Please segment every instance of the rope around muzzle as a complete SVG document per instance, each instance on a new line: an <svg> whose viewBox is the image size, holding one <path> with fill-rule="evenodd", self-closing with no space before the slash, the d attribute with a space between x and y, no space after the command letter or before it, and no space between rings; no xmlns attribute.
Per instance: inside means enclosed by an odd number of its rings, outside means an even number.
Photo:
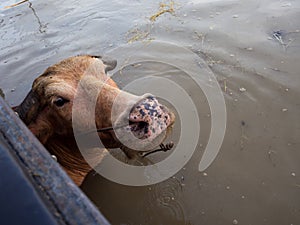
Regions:
<svg viewBox="0 0 300 225"><path fill-rule="evenodd" d="M175 144L171 141L166 144L161 143L159 146L160 147L159 149L151 150L150 150L146 152L141 153L142 158L146 158L145 157L150 155L154 153L161 152L166 152L172 149L174 145ZM101 128L96 130L98 133L111 131L117 129L123 128L129 125L127 124L123 124L125 125L121 125L114 127L109 127ZM55 155L51 155L54 160L57 161L58 161L56 156ZM93 132L94 131L90 131L83 134L85 134L85 135ZM18 111L17 113L15 110L15 114L19 117Z"/></svg>
<svg viewBox="0 0 300 225"><path fill-rule="evenodd" d="M147 152L143 153L142 154L142 158L143 158L150 155L151 154L158 152L162 152L160 151L166 152L172 149L174 145L174 144L172 141L166 144L161 143L159 146L160 146L160 148L155 150L151 150Z"/></svg>
<svg viewBox="0 0 300 225"><path fill-rule="evenodd" d="M151 150L150 150L146 152L141 153L142 158L143 158L150 155L154 153L161 152L166 152L170 150L174 147L174 143L171 141L166 144L161 143L159 146L160 147L159 149ZM129 125L127 124L123 125L121 125L114 127L110 127L102 128L95 130L98 132L104 132L111 131L111 130L123 128L124 127Z"/></svg>

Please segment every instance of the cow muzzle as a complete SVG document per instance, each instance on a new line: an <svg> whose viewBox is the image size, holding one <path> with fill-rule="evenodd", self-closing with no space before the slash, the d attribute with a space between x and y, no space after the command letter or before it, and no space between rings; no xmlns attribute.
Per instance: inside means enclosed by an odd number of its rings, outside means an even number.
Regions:
<svg viewBox="0 0 300 225"><path fill-rule="evenodd" d="M124 145L134 150L144 151L148 151L156 147L163 142L167 135L169 130L172 126L174 124L175 118L174 114L167 107L163 105L152 95L147 94L143 96L133 105L121 116L116 120L115 127L119 129L114 130L117 139Z"/></svg>

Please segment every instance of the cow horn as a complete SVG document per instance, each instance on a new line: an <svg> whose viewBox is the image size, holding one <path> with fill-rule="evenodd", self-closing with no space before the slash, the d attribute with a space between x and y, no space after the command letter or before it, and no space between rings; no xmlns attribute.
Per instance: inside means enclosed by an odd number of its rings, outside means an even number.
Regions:
<svg viewBox="0 0 300 225"><path fill-rule="evenodd" d="M37 94L33 91L31 90L23 101L19 106L13 107L13 109L19 116L22 121L27 125L28 125L33 121L34 121L36 117L38 114L40 107L40 101Z"/></svg>

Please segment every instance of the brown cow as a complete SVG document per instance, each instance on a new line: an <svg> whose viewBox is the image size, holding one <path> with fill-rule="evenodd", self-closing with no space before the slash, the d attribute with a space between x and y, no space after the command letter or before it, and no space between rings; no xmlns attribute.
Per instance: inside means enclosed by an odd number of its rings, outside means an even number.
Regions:
<svg viewBox="0 0 300 225"><path fill-rule="evenodd" d="M80 152L75 140L73 126L75 121L80 132L89 136L89 129L96 125L96 129L98 129L98 135L105 148L116 148L127 149L126 153L130 156L131 151L124 147L124 143L116 133L117 129L119 134L130 134L139 140L148 140L148 143L152 143L151 148L160 145L166 136L166 130L171 127L175 119L174 114L158 102L157 99L150 95L145 95L141 97L124 92L119 89L114 81L107 76L106 72L115 68L117 62L113 60L105 60L103 57L86 55L68 58L50 67L33 82L32 88L25 99L20 105L13 108L18 115L51 154L55 155L60 164L77 185L81 184L84 178L91 169L91 167L85 160ZM89 98L93 98L94 93L98 93L95 99L95 108L91 110ZM135 150L144 148L149 150L149 146L136 146ZM73 109L77 112L76 122L72 116ZM82 93L85 93L85 97L78 95L79 85ZM113 107L114 108L115 119L112 119ZM88 143L90 147L98 147L93 145L93 143ZM95 120L91 122L90 117L94 116ZM129 143L135 141L127 140ZM111 128L114 124L116 128Z"/></svg>

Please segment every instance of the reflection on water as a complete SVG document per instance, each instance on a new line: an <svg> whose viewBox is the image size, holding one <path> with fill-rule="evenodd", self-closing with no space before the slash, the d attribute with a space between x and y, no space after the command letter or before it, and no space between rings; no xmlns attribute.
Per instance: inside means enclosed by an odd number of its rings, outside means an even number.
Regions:
<svg viewBox="0 0 300 225"><path fill-rule="evenodd" d="M174 177L156 185L141 187L122 186L109 181L98 175L90 174L82 188L110 221L114 224L234 224L300 224L300 155L299 151L300 121L299 87L300 35L299 19L300 3L296 1L267 0L237 1L175 1L175 14L165 13L152 22L148 19L159 10L159 1L83 1L77 0L59 1L55 0L43 1L35 0L7 10L1 8L16 1L6 1L0 3L0 56L1 78L0 85L6 96L7 101L12 105L19 103L26 95L34 79L48 66L66 57L79 54L102 54L127 42L135 35L140 35L138 40L160 40L172 42L189 49L205 60L217 78L225 98L227 110L227 126L225 138L221 150L213 164L203 173L198 172L198 165L208 140L211 124L211 113L206 99L201 90L183 74L173 68L158 64L146 64L139 67L126 68L116 79L121 86L135 77L150 74L160 74L175 80L182 85L193 99L199 111L201 128L200 139L197 149L192 158ZM162 57L177 59L177 55L162 54ZM180 132L175 130L172 137L177 137ZM162 154L153 157L166 157Z"/></svg>

